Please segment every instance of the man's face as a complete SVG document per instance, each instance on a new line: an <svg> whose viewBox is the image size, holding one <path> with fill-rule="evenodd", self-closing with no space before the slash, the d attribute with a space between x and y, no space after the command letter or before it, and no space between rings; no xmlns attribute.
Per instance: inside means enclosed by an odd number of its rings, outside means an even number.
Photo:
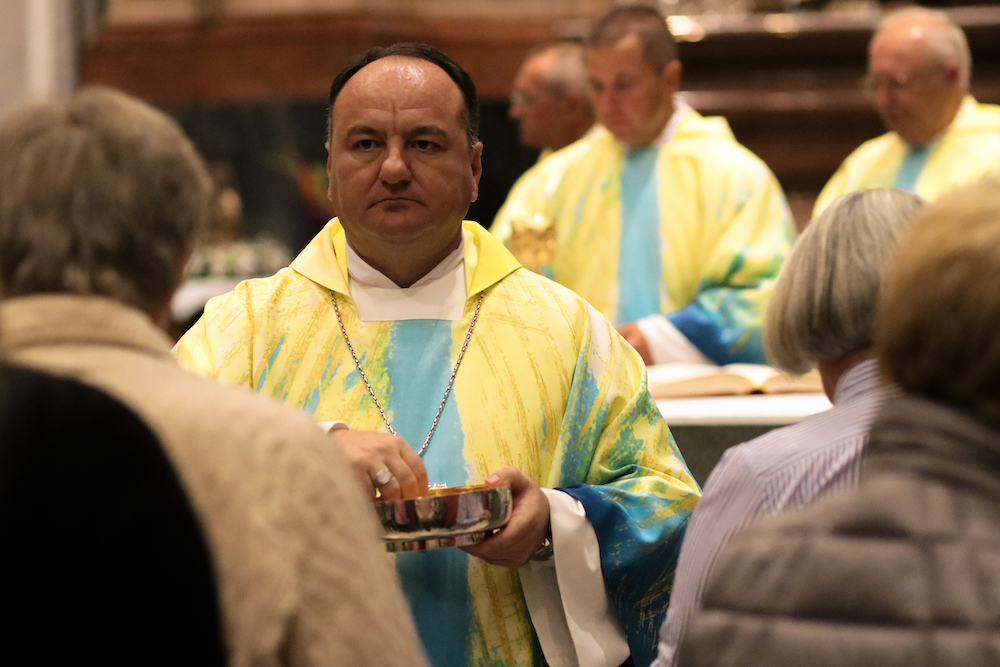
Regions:
<svg viewBox="0 0 1000 667"><path fill-rule="evenodd" d="M509 115L518 121L520 143L525 146L540 148L553 147L558 141L561 126L565 122L566 106L553 98L544 75L555 59L555 53L541 53L525 62L521 67L513 84Z"/></svg>
<svg viewBox="0 0 1000 667"><path fill-rule="evenodd" d="M954 100L961 97L956 68L937 64L930 59L926 48L924 27L903 22L881 30L873 38L869 47L869 65L866 86L885 125L909 144L921 145L930 141L950 124L955 110Z"/></svg>
<svg viewBox="0 0 1000 667"><path fill-rule="evenodd" d="M478 194L482 144L469 149L461 93L450 77L434 64L423 60L401 57L386 57L364 67L347 82L334 103L331 137L328 147L329 198L351 244L360 255L380 268L379 261L387 257L387 247L404 244L415 253L434 255L455 248L461 235L461 221Z"/></svg>
<svg viewBox="0 0 1000 667"><path fill-rule="evenodd" d="M592 102L598 120L621 142L631 147L648 146L659 136L673 112L672 97L679 85L680 61L673 61L661 72L655 71L645 60L641 41L637 35L628 35L612 46L587 48L585 56Z"/></svg>

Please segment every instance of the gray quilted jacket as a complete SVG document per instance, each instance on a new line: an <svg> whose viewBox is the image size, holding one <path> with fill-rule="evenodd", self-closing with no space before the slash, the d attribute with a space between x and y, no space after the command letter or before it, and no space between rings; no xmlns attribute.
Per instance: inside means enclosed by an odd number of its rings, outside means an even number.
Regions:
<svg viewBox="0 0 1000 667"><path fill-rule="evenodd" d="M693 616L681 650L679 664L685 667L716 666L907 667L1000 665L1000 430L937 403L907 395L889 401L876 421L864 455L860 488L828 497L803 510L764 519L741 533L722 551L711 572L701 608Z"/></svg>

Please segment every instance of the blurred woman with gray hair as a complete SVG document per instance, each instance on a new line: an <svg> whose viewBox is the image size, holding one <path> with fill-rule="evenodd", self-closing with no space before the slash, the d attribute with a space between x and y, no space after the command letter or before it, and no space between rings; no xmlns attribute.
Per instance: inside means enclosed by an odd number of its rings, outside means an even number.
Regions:
<svg viewBox="0 0 1000 667"><path fill-rule="evenodd" d="M702 498L691 519L680 554L674 593L661 633L657 666L677 664L677 653L691 613L698 606L707 574L720 549L739 531L755 519L805 505L833 489L856 486L861 452L871 424L889 391L881 384L872 346L876 325L876 312L881 285L894 256L898 240L925 203L920 197L900 190L880 189L849 193L835 201L807 226L787 257L777 279L765 322L763 343L770 363L783 371L800 374L818 366L826 394L834 404L832 409L727 450L707 481Z"/></svg>

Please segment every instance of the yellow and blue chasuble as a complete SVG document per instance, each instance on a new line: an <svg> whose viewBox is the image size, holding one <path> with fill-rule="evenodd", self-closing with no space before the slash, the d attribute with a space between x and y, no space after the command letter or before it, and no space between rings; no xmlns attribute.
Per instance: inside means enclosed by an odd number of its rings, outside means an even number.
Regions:
<svg viewBox="0 0 1000 667"><path fill-rule="evenodd" d="M463 319L361 322L349 290L343 229L335 218L291 264L273 277L244 282L232 293L209 301L204 317L178 342L177 355L184 366L301 408L319 420L343 419L356 429L385 431L385 426L365 388L345 344L331 302L336 299L356 353L397 432L416 449L423 443L470 325L480 292L486 291L479 318L438 427L424 458L431 481L455 485L480 483L502 464L520 468L545 488L560 488L582 503L598 537L605 588L623 626L636 664L645 666L655 655L658 632L666 611L682 535L699 493L647 389L641 359L594 309L570 291L521 267L498 241L474 223L464 223L471 234L463 249L467 295ZM395 565L431 662L437 666L543 664L516 570L489 565L455 549L396 555Z"/></svg>
<svg viewBox="0 0 1000 667"><path fill-rule="evenodd" d="M893 187L913 192L930 201L959 186L977 181L1000 172L1000 106L977 103L971 96L966 96L953 122L939 138L927 146L910 146L895 133L890 132L864 143L847 157L821 192L814 207L813 216L817 215L839 196L863 189Z"/></svg>
<svg viewBox="0 0 1000 667"><path fill-rule="evenodd" d="M555 228L555 246L550 259L539 271L578 293L618 325L660 312L706 356L717 363L764 361L760 337L763 318L773 281L794 236L789 209L779 185L764 163L736 142L724 118L704 118L689 107L683 107L674 135L663 145L627 150L603 127L595 128L581 140L557 152L525 173L510 194L491 230L507 243L517 220L548 218Z"/></svg>

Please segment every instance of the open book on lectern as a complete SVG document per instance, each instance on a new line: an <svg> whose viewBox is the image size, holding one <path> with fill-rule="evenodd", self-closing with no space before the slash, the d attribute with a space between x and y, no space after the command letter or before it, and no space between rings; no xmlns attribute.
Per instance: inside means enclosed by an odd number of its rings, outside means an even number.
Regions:
<svg viewBox="0 0 1000 667"><path fill-rule="evenodd" d="M814 393L824 391L818 371L814 370L801 376L789 375L767 365L753 364L729 364L722 367L702 364L680 363L647 366L648 388L653 398L671 398L750 394L755 393L777 394L782 393Z"/></svg>

